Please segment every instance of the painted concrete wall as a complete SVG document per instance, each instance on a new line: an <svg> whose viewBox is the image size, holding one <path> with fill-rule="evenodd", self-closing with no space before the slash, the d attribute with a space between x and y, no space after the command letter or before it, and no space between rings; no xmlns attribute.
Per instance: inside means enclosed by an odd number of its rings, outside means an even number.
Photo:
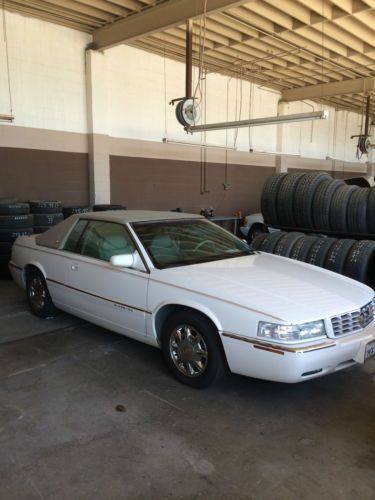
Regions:
<svg viewBox="0 0 375 500"><path fill-rule="evenodd" d="M83 133L87 133L85 67L84 51L92 38L87 34L16 14L6 12L11 89L15 119L13 126L18 126ZM119 46L97 55L98 67L94 77L104 81L107 88L106 102L95 102L95 106L102 111L103 120L97 123L95 132L115 137L160 141L166 136L170 139L197 142L204 140L203 133L188 137L175 119L174 108L167 104L171 99L182 95L184 91L184 65L128 46ZM282 126L282 152L314 158L324 159L328 156L350 162L355 161L355 140L350 140L350 136L359 133L362 117L346 111L335 112L331 107L329 121L308 122ZM206 80L206 103L203 110L203 120L208 122L276 115L279 94L252 84L216 74L208 74ZM237 147L241 151L253 150L274 152L279 149L277 133L281 126L269 126L235 131L219 131L207 133L206 140L210 143ZM0 22L0 114L9 112L9 98L3 26ZM317 103L289 103L285 108L285 114L322 109ZM194 73L197 82L197 68Z"/></svg>
<svg viewBox="0 0 375 500"><path fill-rule="evenodd" d="M122 167L129 173L130 158L144 158L143 170L155 168L164 176L160 163L152 160L169 158L168 169L179 169L181 161L215 165L226 164L234 171L234 164L244 168L267 167L265 177L272 174L279 159L275 152L290 154L281 161L287 168L322 169L335 172L335 176L344 176L351 172L365 172L367 167L355 158L355 140L350 140L350 136L359 133L362 117L356 114L330 109L330 120L296 124L204 133L188 136L175 118L175 109L167 102L184 94L184 65L128 46L120 46L92 56L90 69L86 64L85 51L92 38L87 34L17 14L5 12L9 58L9 73L14 123L0 123L0 148L64 152L86 156L71 163L80 164L81 172L77 177L88 184L66 198L68 202L87 202L89 170L95 173L100 202L110 201L111 167L118 175ZM221 121L277 115L280 95L276 92L252 84L216 74L208 74L198 96L202 98L202 120L207 123ZM3 23L0 23L0 113L10 113L9 85ZM205 142L236 149L207 149L203 156L201 148L161 143L164 136L173 141ZM283 114L295 113L321 109L316 103L299 103L283 104ZM0 170L11 176L12 170L9 158L25 160L26 156L5 151L1 156ZM42 177L47 170L51 173L50 184L56 179L53 169L61 169L61 162L48 155L48 169L36 169ZM220 168L220 175L214 175L218 197L223 189L223 175ZM264 175L257 175L255 190L260 190ZM0 186L0 196L18 195L4 191L4 186ZM94 168L91 164L96 155L101 160ZM150 205L159 206L160 200L154 199ZM194 85L199 71L194 67ZM35 184L46 180L35 176ZM33 176L27 175L28 182L33 182ZM141 175L135 168L131 175ZM163 197L156 189L153 195ZM198 193L186 192L187 197ZM113 166L111 158L118 158ZM232 192L227 198L235 198ZM91 74L91 85L87 84Z"/></svg>

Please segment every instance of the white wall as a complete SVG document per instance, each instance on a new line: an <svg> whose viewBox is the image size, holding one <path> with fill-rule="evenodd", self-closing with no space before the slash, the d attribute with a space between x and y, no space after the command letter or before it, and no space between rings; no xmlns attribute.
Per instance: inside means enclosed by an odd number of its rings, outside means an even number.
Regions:
<svg viewBox="0 0 375 500"><path fill-rule="evenodd" d="M9 56L11 91L15 118L14 125L18 126L86 133L87 128L86 121L85 72L84 55L85 48L91 41L91 36L80 32L35 19L5 11ZM0 113L10 113L3 25L1 21L0 31Z"/></svg>
<svg viewBox="0 0 375 500"><path fill-rule="evenodd" d="M91 41L91 36L83 33L17 14L6 12L12 97L15 120L10 126L18 126L83 133L87 133L85 71L85 48ZM169 100L184 95L184 64L173 61L127 46L119 46L97 56L101 61L94 78L105 79L107 103L96 103L96 108L107 107L107 117L96 131L113 137L141 139L160 142L165 135L170 139L197 142L203 141L203 134L188 136L177 122L174 112L175 108L168 105ZM282 152L325 160L327 156L350 162L355 161L356 141L349 138L360 131L361 115L325 107L330 113L330 120L238 130L236 147L243 152L249 150L274 152L281 148ZM251 118L276 115L279 94L250 83L215 74L208 74L206 80L206 122ZM0 113L10 113L3 27L0 22ZM235 131L207 132L206 139L208 143L233 146L235 141ZM298 102L285 105L285 113L295 113L323 109L319 104ZM278 126L282 133L282 141L278 140ZM195 68L194 73L196 82L197 72Z"/></svg>

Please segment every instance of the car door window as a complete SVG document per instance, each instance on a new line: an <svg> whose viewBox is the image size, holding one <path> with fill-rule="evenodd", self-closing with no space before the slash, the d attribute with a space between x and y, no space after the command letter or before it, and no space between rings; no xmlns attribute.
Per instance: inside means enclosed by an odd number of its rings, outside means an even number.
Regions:
<svg viewBox="0 0 375 500"><path fill-rule="evenodd" d="M77 250L78 243L82 235L84 230L88 224L88 220L80 219L75 225L69 235L62 249L65 250L72 252L76 252Z"/></svg>
<svg viewBox="0 0 375 500"><path fill-rule="evenodd" d="M103 221L90 221L83 234L79 242L78 249L78 253L90 257L105 261L109 261L112 256L115 255L129 254L135 251L135 246L130 237L125 227L120 224Z"/></svg>

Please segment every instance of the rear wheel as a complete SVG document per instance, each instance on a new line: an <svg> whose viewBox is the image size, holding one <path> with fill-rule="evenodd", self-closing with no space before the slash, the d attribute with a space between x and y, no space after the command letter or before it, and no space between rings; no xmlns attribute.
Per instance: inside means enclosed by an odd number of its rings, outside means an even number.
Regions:
<svg viewBox="0 0 375 500"><path fill-rule="evenodd" d="M194 388L203 388L213 383L224 371L224 354L217 331L210 321L202 315L194 311L181 311L172 315L166 322L163 328L162 337L162 349L165 360L170 370L179 381Z"/></svg>
<svg viewBox="0 0 375 500"><path fill-rule="evenodd" d="M34 269L28 272L26 283L26 290L28 302L32 312L37 316L44 318L51 318L57 315L58 311L53 303L44 277L41 272L36 269Z"/></svg>

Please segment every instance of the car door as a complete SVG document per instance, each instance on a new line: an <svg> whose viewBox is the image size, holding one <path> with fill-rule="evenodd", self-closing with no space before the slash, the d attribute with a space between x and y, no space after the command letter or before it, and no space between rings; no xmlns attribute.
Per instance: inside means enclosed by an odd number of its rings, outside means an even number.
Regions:
<svg viewBox="0 0 375 500"><path fill-rule="evenodd" d="M66 250L71 251L67 272L67 283L70 289L69 311L90 321L123 334L136 338L146 337L147 293L149 278L146 268L140 269L114 267L109 261L112 255L132 253L137 250L126 227L122 224L105 221L89 220L77 242L72 233L71 248L67 241Z"/></svg>

